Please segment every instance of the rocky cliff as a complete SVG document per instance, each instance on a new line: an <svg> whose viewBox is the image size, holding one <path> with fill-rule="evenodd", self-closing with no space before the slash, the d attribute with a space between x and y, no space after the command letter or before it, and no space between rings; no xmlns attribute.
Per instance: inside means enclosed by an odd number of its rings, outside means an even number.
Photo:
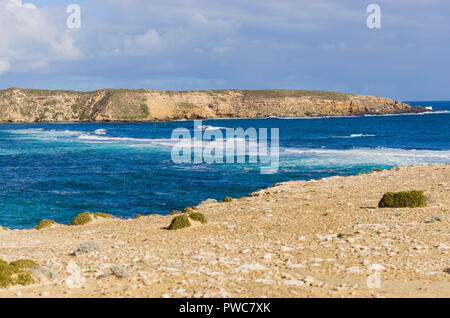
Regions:
<svg viewBox="0 0 450 318"><path fill-rule="evenodd" d="M216 90L194 91L161 91L146 89L137 90L119 89L105 89L89 92L83 92L56 90L52 91L43 90L11 88L4 90L0 90L0 122L51 122L68 121L72 122L85 121L157 121L164 120L232 117L233 118L260 118L272 116L286 117L303 116L341 116L375 114L386 114L424 111L425 109L413 107L403 103L386 98L331 92L295 90Z"/></svg>

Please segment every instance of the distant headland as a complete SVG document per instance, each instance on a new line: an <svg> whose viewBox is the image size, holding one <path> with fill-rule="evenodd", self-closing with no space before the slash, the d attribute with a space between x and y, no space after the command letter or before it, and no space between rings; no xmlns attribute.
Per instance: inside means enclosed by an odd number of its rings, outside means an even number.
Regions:
<svg viewBox="0 0 450 318"><path fill-rule="evenodd" d="M0 91L0 122L125 122L166 121L183 119L236 118L293 117L350 116L414 113L430 111L423 107L413 107L405 103L382 97L349 94L337 92L298 90L242 90L236 89L224 90L163 91L148 89L104 89L86 92L63 90L47 90L11 88Z"/></svg>

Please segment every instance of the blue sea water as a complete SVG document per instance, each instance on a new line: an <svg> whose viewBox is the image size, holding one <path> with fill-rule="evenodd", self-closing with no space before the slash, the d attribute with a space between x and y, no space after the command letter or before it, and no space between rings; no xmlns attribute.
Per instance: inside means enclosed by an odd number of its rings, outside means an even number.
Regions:
<svg viewBox="0 0 450 318"><path fill-rule="evenodd" d="M186 164L174 164L171 159L170 137L174 128L183 127L193 130L193 121L181 121L154 123L75 123L53 124L0 124L0 225L15 228L31 228L42 219L52 219L60 223L69 223L74 216L82 211L107 212L119 217L133 217L137 214L168 213L172 210L194 205L208 198L222 200L224 196L238 197L281 181L298 179L306 180L335 175L349 175L406 164L450 163L450 102L409 102L414 105L431 106L444 112L414 115L371 116L359 117L238 119L207 120L202 123L214 127L245 128L279 128L280 144L280 167L276 174L260 174L260 164Z"/></svg>

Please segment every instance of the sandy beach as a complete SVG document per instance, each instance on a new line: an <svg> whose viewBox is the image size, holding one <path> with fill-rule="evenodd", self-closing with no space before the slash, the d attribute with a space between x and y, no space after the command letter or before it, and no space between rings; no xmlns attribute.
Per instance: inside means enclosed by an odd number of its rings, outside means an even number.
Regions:
<svg viewBox="0 0 450 318"><path fill-rule="evenodd" d="M197 210L206 216L208 224L193 223L191 227L179 230L166 230L174 216L149 215L134 219L98 219L90 224L78 226L59 225L41 230L0 230L0 258L8 262L23 258L35 261L43 269L38 283L27 286L12 286L0 290L0 297L450 297L449 221L450 217L450 165L425 165L421 166L406 166L349 177L332 177L319 180L285 182L232 201L219 203L208 201L199 205ZM427 198L426 208L377 208L378 202L386 191L422 190ZM83 243L92 250L71 256ZM381 279L374 285L376 274Z"/></svg>

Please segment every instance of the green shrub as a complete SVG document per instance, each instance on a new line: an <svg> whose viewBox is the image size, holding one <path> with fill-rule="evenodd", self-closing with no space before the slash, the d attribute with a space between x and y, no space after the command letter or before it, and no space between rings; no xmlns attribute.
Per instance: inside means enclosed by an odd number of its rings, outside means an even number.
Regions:
<svg viewBox="0 0 450 318"><path fill-rule="evenodd" d="M135 219L141 218L143 216L140 214L136 214Z"/></svg>
<svg viewBox="0 0 450 318"><path fill-rule="evenodd" d="M182 212L183 213L189 213L194 211L198 209L198 207L196 206L188 206L190 207L185 207Z"/></svg>
<svg viewBox="0 0 450 318"><path fill-rule="evenodd" d="M200 222L203 224L206 224L207 222L206 218L205 217L202 213L196 212L192 213L190 213L189 216L192 220Z"/></svg>
<svg viewBox="0 0 450 318"><path fill-rule="evenodd" d="M20 285L24 286L29 285L35 282L30 272L28 271L21 271L16 273L15 273L13 281L14 286L15 285Z"/></svg>
<svg viewBox="0 0 450 318"><path fill-rule="evenodd" d="M79 214L74 218L70 224L71 225L84 225L89 223L93 221L93 218L104 218L108 219L112 217L110 214L99 212L94 213L88 212L84 212Z"/></svg>
<svg viewBox="0 0 450 318"><path fill-rule="evenodd" d="M15 268L16 269L27 269L38 265L37 263L31 260L27 259L19 259L21 260L17 260L10 263L9 265Z"/></svg>
<svg viewBox="0 0 450 318"><path fill-rule="evenodd" d="M95 217L98 218L96 217L106 218L108 219L112 217L110 214L100 212L96 212L95 214L94 212L94 217Z"/></svg>
<svg viewBox="0 0 450 318"><path fill-rule="evenodd" d="M226 196L223 200L223 202L231 202L233 200L232 197L228 196Z"/></svg>
<svg viewBox="0 0 450 318"><path fill-rule="evenodd" d="M34 280L31 275L28 269L37 265L34 261L30 260L23 259L12 262L9 264L3 260L0 260L0 288L6 288L12 285L28 285L34 283Z"/></svg>
<svg viewBox="0 0 450 318"><path fill-rule="evenodd" d="M185 214L184 214L176 216L172 219L171 223L168 228L169 230L173 230L185 228L190 226L191 225L188 218Z"/></svg>
<svg viewBox="0 0 450 318"><path fill-rule="evenodd" d="M6 288L12 284L12 280L11 276L13 272L13 268L6 262L2 260L0 260L0 288Z"/></svg>
<svg viewBox="0 0 450 318"><path fill-rule="evenodd" d="M182 212L177 210L173 210L169 215L175 215L183 213Z"/></svg>
<svg viewBox="0 0 450 318"><path fill-rule="evenodd" d="M145 104L141 104L141 108L144 115L144 116L148 117L146 116L149 116L150 113L147 105Z"/></svg>
<svg viewBox="0 0 450 318"><path fill-rule="evenodd" d="M71 225L84 225L89 223L92 222L91 212L83 212L74 217L74 218L70 224Z"/></svg>
<svg viewBox="0 0 450 318"><path fill-rule="evenodd" d="M408 207L412 208L417 207L421 207L425 206L425 201L426 197L423 195L422 191L413 190L408 192L395 192L397 193L389 192L384 194L378 205L379 208L404 208Z"/></svg>
<svg viewBox="0 0 450 318"><path fill-rule="evenodd" d="M51 220L47 220L43 219L45 220L41 220L34 228L38 230L41 229L50 227L55 224L58 224L55 221Z"/></svg>

